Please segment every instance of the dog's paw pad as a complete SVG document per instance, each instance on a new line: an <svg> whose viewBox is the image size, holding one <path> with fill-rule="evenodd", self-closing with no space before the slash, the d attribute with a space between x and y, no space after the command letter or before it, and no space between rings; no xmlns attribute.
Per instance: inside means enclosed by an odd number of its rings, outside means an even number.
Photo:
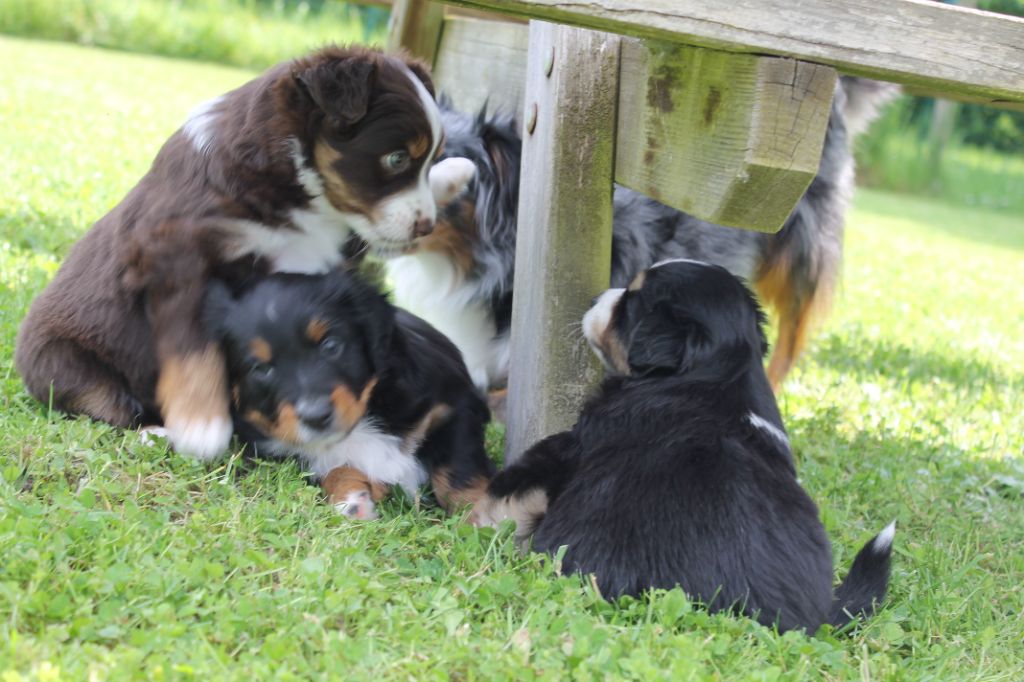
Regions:
<svg viewBox="0 0 1024 682"><path fill-rule="evenodd" d="M145 446L155 447L163 445L163 441L168 440L168 433L166 428L154 425L140 428L138 432L140 441Z"/></svg>
<svg viewBox="0 0 1024 682"><path fill-rule="evenodd" d="M375 510L375 505L369 492L365 491L356 491L348 494L344 501L336 503L334 507L337 512L347 517L362 520L376 520L378 516Z"/></svg>
<svg viewBox="0 0 1024 682"><path fill-rule="evenodd" d="M205 461L212 460L224 453L230 444L230 439L233 431L231 421L223 417L215 417L207 419L194 419L166 425L166 433L176 452Z"/></svg>

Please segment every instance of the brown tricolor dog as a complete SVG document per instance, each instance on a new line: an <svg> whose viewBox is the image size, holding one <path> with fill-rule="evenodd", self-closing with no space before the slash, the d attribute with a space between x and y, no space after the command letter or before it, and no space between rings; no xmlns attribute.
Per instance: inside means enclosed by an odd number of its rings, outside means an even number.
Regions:
<svg viewBox="0 0 1024 682"><path fill-rule="evenodd" d="M55 278L35 302L20 330L15 363L31 395L63 411L85 415L119 426L162 422L175 449L205 459L225 450L232 433L223 356L201 327L200 308L206 282L213 276L235 286L272 271L323 272L350 254L370 249L383 254L399 253L432 229L436 213L430 166L442 147L442 130L429 76L421 63L367 49L329 47L301 59L278 65L252 81L199 107L161 149L148 172L123 200L74 246ZM461 187L449 177L442 184L454 192Z"/></svg>

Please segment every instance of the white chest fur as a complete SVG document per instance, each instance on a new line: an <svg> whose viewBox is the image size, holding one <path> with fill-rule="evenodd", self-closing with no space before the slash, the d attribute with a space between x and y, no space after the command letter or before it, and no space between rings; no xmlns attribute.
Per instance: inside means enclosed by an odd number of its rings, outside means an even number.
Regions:
<svg viewBox="0 0 1024 682"><path fill-rule="evenodd" d="M485 303L473 299L474 291L471 286L463 284L448 259L438 254L426 252L393 259L387 262L388 275L393 285L396 304L426 320L447 336L460 350L475 385L485 391L491 386L503 383L508 373L508 348L507 337L497 338L495 324L489 308Z"/></svg>

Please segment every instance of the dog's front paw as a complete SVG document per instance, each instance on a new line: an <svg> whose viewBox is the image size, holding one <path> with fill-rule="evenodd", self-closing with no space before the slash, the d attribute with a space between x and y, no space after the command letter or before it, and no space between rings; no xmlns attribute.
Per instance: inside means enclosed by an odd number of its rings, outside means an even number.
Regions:
<svg viewBox="0 0 1024 682"><path fill-rule="evenodd" d="M157 397L161 407L167 436L176 452L208 462L222 454L228 449L233 429L229 414L228 395L223 356L214 344L201 351L169 359L162 366L157 388Z"/></svg>
<svg viewBox="0 0 1024 682"><path fill-rule="evenodd" d="M213 460L225 452L229 446L232 433L232 422L225 417L194 418L184 420L167 420L165 424L166 434L176 452L205 461Z"/></svg>
<svg viewBox="0 0 1024 682"><path fill-rule="evenodd" d="M347 495L343 501L334 504L334 509L339 513L350 518L362 520L374 520L378 518L373 500L369 491L353 491Z"/></svg>
<svg viewBox="0 0 1024 682"><path fill-rule="evenodd" d="M436 163L429 171L428 181L437 206L442 207L448 204L463 190L476 174L476 166L470 159L459 157L452 157Z"/></svg>

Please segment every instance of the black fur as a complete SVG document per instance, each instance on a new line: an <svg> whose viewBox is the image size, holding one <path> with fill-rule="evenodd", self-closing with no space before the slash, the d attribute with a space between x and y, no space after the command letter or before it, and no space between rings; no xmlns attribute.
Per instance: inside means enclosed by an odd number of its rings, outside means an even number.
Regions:
<svg viewBox="0 0 1024 682"><path fill-rule="evenodd" d="M326 275L271 274L235 299L223 285L213 285L207 293L205 312L207 327L223 344L228 361L238 433L261 453L297 455L310 466L315 477L320 479L336 466L353 465L338 448L320 442L341 443L360 425L372 424L376 433L405 439L417 430L431 410L447 405L446 415L434 421L413 453L430 478L443 471L448 492L489 481L494 469L484 450L484 431L490 415L485 402L471 382L458 349L428 323L391 305L371 286L349 272L334 271ZM365 411L356 422L347 425L332 409L332 392L341 387L354 397L370 390ZM277 432L268 433L268 426L286 426L280 419L285 406L293 410L313 439L282 439ZM270 361L262 361L253 354L253 339L259 339L270 348ZM312 320L323 322L323 338L316 342L307 331Z"/></svg>
<svg viewBox="0 0 1024 682"><path fill-rule="evenodd" d="M648 270L639 290L625 290L613 309L607 330L585 327L588 339L607 365L616 352L629 358L627 367L605 380L597 396L588 402L572 430L542 440L492 481L482 509L518 504L541 489L547 497L547 508L525 520L519 534L532 536L534 549L554 554L564 544L563 569L594 575L602 594L610 598L677 586L713 610L731 609L783 630L803 628L813 631L826 622L842 626L853 615L870 612L886 593L890 544L868 542L833 599L831 548L815 504L798 483L788 439L762 364L765 343L760 309L743 283L718 266L677 261Z"/></svg>

